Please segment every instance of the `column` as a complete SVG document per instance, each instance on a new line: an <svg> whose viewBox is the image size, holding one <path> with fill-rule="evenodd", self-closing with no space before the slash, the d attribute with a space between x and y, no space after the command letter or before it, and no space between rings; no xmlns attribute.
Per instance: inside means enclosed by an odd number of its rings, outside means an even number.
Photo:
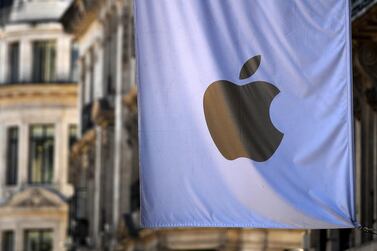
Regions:
<svg viewBox="0 0 377 251"><path fill-rule="evenodd" d="M60 191L63 191L60 189L62 189L66 182L67 170L65 164L68 162L64 159L68 158L67 154L66 143L65 143L68 139L66 127L68 126L64 123L60 122L54 124L54 150L53 173L53 183L57 185L58 185Z"/></svg>
<svg viewBox="0 0 377 251"><path fill-rule="evenodd" d="M117 51L115 64L116 68L116 77L115 79L116 83L115 106L115 129L114 166L114 182L113 186L114 188L113 201L114 205L113 210L113 228L116 229L119 223L119 211L120 183L121 171L122 157L122 147L123 135L122 131L123 127L123 120L122 113L123 115L122 92L122 83L123 69L122 65L123 45L122 41L123 37L123 30L122 17L123 11L120 7L117 20L116 47L116 51ZM124 198L129 198L129 194L123 194Z"/></svg>
<svg viewBox="0 0 377 251"><path fill-rule="evenodd" d="M105 94L104 87L104 68L104 52L102 39L98 39L100 40L96 42L95 48L96 58L94 67L94 98L96 99L104 97L104 92Z"/></svg>
<svg viewBox="0 0 377 251"><path fill-rule="evenodd" d="M6 160L7 143L6 136L6 127L4 126L0 126L0 198L4 196L3 191L3 190L5 186Z"/></svg>
<svg viewBox="0 0 377 251"><path fill-rule="evenodd" d="M82 134L82 121L83 113L82 115L84 104L85 106L85 84L82 77L81 77L83 73L85 70L85 64L83 60L83 58L82 57L79 61L78 68L79 66L80 72L79 70L80 73L78 85L77 107L77 111L78 117L77 116L78 125L78 136L80 139L83 135Z"/></svg>
<svg viewBox="0 0 377 251"><path fill-rule="evenodd" d="M7 78L7 49L6 51L7 45L3 38L0 38L0 84L6 82Z"/></svg>
<svg viewBox="0 0 377 251"><path fill-rule="evenodd" d="M23 251L24 249L24 245L23 234L24 236L23 230L20 225L17 225L14 233L15 235L15 251Z"/></svg>
<svg viewBox="0 0 377 251"><path fill-rule="evenodd" d="M60 37L58 37L56 48L57 50L56 64L56 68L57 80L63 82L69 82L71 79L71 43L72 39L71 36L67 35L63 35Z"/></svg>
<svg viewBox="0 0 377 251"><path fill-rule="evenodd" d="M84 105L87 104L88 104L92 101L91 98L91 88L93 88L93 86L91 86L91 74L90 69L92 62L92 58L90 55L90 51L91 50L87 51L84 57L85 57L85 64L83 69L85 76L84 89L85 93L84 94Z"/></svg>
<svg viewBox="0 0 377 251"><path fill-rule="evenodd" d="M101 207L100 203L101 195L100 197L101 191L101 180L102 148L102 130L100 126L96 126L95 128L96 132L95 147L95 164L94 169L95 167L94 174L94 204L93 202L94 207L93 212L94 212L93 227L93 231L95 243L95 245L98 249L99 247L101 237L99 232L100 228Z"/></svg>
<svg viewBox="0 0 377 251"><path fill-rule="evenodd" d="M356 200L355 204L356 208L356 218L358 222L361 222L361 207L362 201L361 196L361 169L362 161L361 155L362 157L361 134L361 123L359 120L355 120L354 126L355 136L355 172L354 170L355 176L355 184L356 194L355 196ZM361 245L361 231L356 231L355 233L354 240L356 245Z"/></svg>
<svg viewBox="0 0 377 251"><path fill-rule="evenodd" d="M26 39L23 38L20 42L20 78L21 82L31 82L32 80L32 66L33 62L32 55L32 43L30 40Z"/></svg>
<svg viewBox="0 0 377 251"><path fill-rule="evenodd" d="M373 227L374 217L376 214L375 200L376 187L374 183L376 174L375 159L375 152L376 150L374 142L376 139L376 135L374 134L375 120L375 114L377 110L377 76L376 72L377 66L377 43L373 42L361 42L355 49L358 62L358 68L364 76L364 81L360 81L356 83L360 91L363 95L361 98L361 148L362 152L361 167L361 224L368 227ZM363 234L362 237L362 242L366 242L372 240L374 236Z"/></svg>
<svg viewBox="0 0 377 251"><path fill-rule="evenodd" d="M28 160L29 154L29 128L28 124L21 124L19 128L19 162L18 183L19 185L23 185L28 183L28 168L29 164Z"/></svg>

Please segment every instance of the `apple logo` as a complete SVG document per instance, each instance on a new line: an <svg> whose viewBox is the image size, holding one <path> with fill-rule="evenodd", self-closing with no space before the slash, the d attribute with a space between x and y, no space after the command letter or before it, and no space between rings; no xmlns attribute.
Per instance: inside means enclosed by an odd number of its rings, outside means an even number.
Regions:
<svg viewBox="0 0 377 251"><path fill-rule="evenodd" d="M275 96L279 94L280 90L272 84L261 81L252 82L241 86L225 80L220 80L211 84L205 92L203 100L204 112L207 125L211 136L220 153L228 160L233 160L242 157L249 158L255 161L260 162L266 161L273 155L283 139L284 134L277 130L272 123L269 112L271 104ZM261 62L261 56L259 55L248 60L242 67L239 77L240 80L246 79L252 76L257 70Z"/></svg>

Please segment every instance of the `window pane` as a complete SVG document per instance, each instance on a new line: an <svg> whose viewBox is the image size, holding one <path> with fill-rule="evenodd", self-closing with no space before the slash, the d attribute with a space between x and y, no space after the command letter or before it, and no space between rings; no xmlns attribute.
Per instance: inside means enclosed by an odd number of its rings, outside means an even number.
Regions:
<svg viewBox="0 0 377 251"><path fill-rule="evenodd" d="M6 179L6 184L9 185L15 185L17 184L18 164L18 128L16 127L10 127L9 129L8 127L7 152L7 158Z"/></svg>
<svg viewBox="0 0 377 251"><path fill-rule="evenodd" d="M25 250L28 251L38 251L39 247L39 243L38 232L32 231L27 231L26 233Z"/></svg>
<svg viewBox="0 0 377 251"><path fill-rule="evenodd" d="M9 68L10 66L9 73L9 81L12 83L18 82L19 80L19 44L20 43L17 42L9 44Z"/></svg>
<svg viewBox="0 0 377 251"><path fill-rule="evenodd" d="M55 81L56 55L55 41L35 41L33 44L33 78L35 82L48 82Z"/></svg>
<svg viewBox="0 0 377 251"><path fill-rule="evenodd" d="M14 251L14 232L12 231L4 231L2 235L2 251Z"/></svg>
<svg viewBox="0 0 377 251"><path fill-rule="evenodd" d="M29 180L30 184L48 184L52 183L53 177L54 151L54 127L51 125L33 125L30 130L30 155Z"/></svg>
<svg viewBox="0 0 377 251"><path fill-rule="evenodd" d="M52 250L52 239L53 241L52 235L52 231L43 231L42 234L41 251L48 251Z"/></svg>
<svg viewBox="0 0 377 251"><path fill-rule="evenodd" d="M52 126L45 126L46 132L46 136L51 137L55 136L54 135L54 127Z"/></svg>
<svg viewBox="0 0 377 251"><path fill-rule="evenodd" d="M25 245L25 251L52 251L53 249L53 244L52 231L50 230L26 230L25 233L24 241Z"/></svg>
<svg viewBox="0 0 377 251"><path fill-rule="evenodd" d="M34 137L42 137L43 135L43 126L40 126L36 125L31 128L31 133L32 133Z"/></svg>

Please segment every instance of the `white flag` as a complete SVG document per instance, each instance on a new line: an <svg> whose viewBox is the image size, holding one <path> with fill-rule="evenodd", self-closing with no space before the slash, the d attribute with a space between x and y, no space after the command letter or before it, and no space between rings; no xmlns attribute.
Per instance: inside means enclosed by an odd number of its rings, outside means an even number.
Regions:
<svg viewBox="0 0 377 251"><path fill-rule="evenodd" d="M349 1L345 0L204 0L135 0L140 120L141 188L141 220L144 227L247 227L270 228L350 228L355 226L353 171L351 55Z"/></svg>

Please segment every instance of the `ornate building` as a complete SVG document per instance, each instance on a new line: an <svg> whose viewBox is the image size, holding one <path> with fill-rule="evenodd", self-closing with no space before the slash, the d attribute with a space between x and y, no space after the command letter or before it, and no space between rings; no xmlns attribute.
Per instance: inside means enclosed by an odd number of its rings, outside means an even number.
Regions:
<svg viewBox="0 0 377 251"><path fill-rule="evenodd" d="M76 138L77 114L76 110L77 100L77 86L72 81L72 36L65 33L59 19L70 4L70 0L0 0L0 7L0 250L5 251L54 251L64 250L67 238L68 206L67 199L73 194L73 189L68 183L68 161L69 149Z"/></svg>
<svg viewBox="0 0 377 251"><path fill-rule="evenodd" d="M355 162L356 208L357 220L364 226L370 228L377 228L377 112L377 45L376 41L377 35L377 3L373 0L352 0L352 28L353 34L352 38L353 48L353 72L354 112L355 120L354 124L355 136ZM346 229L344 230L321 230L309 231L306 237L306 248L309 250L329 250L333 251L350 250L377 250L377 236L357 229L352 230Z"/></svg>

